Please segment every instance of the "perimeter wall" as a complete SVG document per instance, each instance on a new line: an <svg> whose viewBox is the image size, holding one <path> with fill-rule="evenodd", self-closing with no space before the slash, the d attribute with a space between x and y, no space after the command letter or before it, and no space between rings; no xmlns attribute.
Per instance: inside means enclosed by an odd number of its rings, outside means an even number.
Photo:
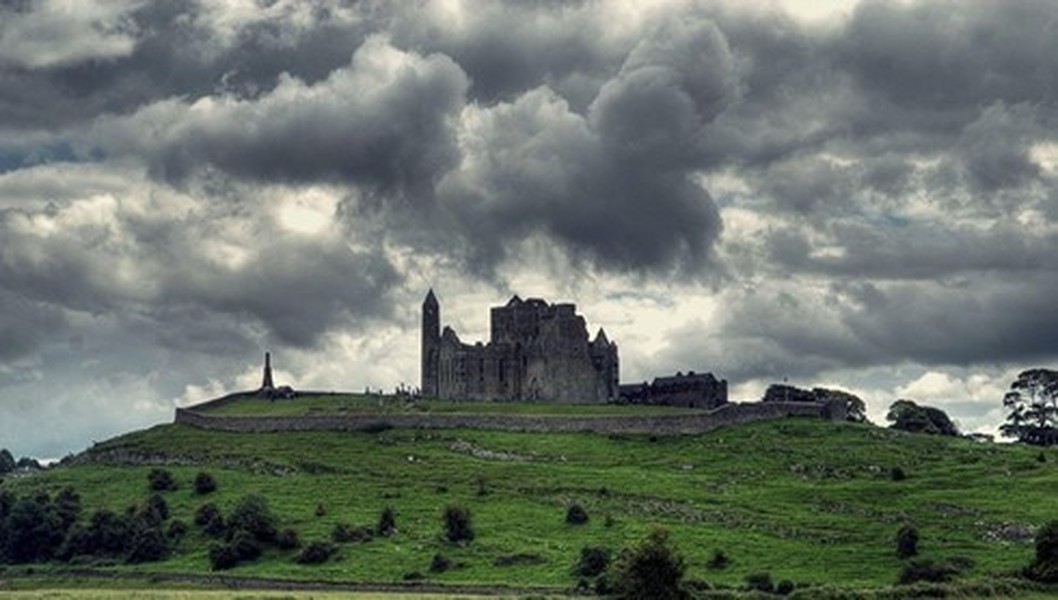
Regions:
<svg viewBox="0 0 1058 600"><path fill-rule="evenodd" d="M288 416L232 416L210 415L200 409L219 406L225 398L193 407L176 409L175 422L205 429L232 432L325 431L366 431L394 428L443 429L454 428L485 429L536 432L591 432L607 434L642 434L673 435L702 433L724 426L757 421L800 417L845 420L844 406L836 403L798 402L730 403L708 412L688 414L617 416L553 416L498 414L459 414L455 413L374 415L364 414Z"/></svg>

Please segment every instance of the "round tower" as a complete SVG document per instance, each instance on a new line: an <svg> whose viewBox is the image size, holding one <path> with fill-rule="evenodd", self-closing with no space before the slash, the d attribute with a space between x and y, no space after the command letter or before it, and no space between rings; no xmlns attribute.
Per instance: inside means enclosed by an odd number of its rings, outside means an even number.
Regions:
<svg viewBox="0 0 1058 600"><path fill-rule="evenodd" d="M433 398L438 396L438 378L441 331L439 304L432 289L430 289L422 305L421 360L421 393L424 397Z"/></svg>

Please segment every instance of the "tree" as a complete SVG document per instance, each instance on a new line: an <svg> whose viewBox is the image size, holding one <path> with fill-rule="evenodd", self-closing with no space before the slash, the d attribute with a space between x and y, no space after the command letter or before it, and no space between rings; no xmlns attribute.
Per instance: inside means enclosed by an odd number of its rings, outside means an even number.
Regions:
<svg viewBox="0 0 1058 600"><path fill-rule="evenodd" d="M154 468L148 474L149 489L153 491L166 491L175 490L177 486L170 472L164 469Z"/></svg>
<svg viewBox="0 0 1058 600"><path fill-rule="evenodd" d="M611 580L617 597L631 600L636 599L648 598L660 600L681 599L686 595L682 587L682 582L686 566L682 557L671 545L668 532L664 528L656 527L636 547L623 551L613 565Z"/></svg>
<svg viewBox="0 0 1058 600"><path fill-rule="evenodd" d="M958 429L945 412L937 408L916 404L913 400L901 399L892 404L885 419L891 423L890 428L915 433L922 433L955 436L959 435Z"/></svg>
<svg viewBox="0 0 1058 600"><path fill-rule="evenodd" d="M1039 530L1035 537L1035 545L1036 555L1035 560L1029 567L1026 572L1029 577L1038 581L1049 583L1058 583L1058 521L1051 521Z"/></svg>
<svg viewBox="0 0 1058 600"><path fill-rule="evenodd" d="M470 510L463 507L457 506L449 506L444 510L443 519L446 539L451 542L458 543L469 542L473 540L475 536L472 525Z"/></svg>
<svg viewBox="0 0 1058 600"><path fill-rule="evenodd" d="M32 499L25 498L18 500L13 506L5 522L5 557L12 563L36 562L49 560L59 549L65 537L61 519L48 498L44 497Z"/></svg>
<svg viewBox="0 0 1058 600"><path fill-rule="evenodd" d="M268 543L274 541L277 533L275 524L276 520L270 511L264 498L258 495L250 495L242 498L234 508L228 521L229 537L233 538L240 532L244 532L257 541Z"/></svg>
<svg viewBox="0 0 1058 600"><path fill-rule="evenodd" d="M17 464L12 454L5 448L0 449L0 475L9 473L15 470Z"/></svg>
<svg viewBox="0 0 1058 600"><path fill-rule="evenodd" d="M194 479L194 488L196 494L203 495L216 491L217 485L213 477L208 472L199 472Z"/></svg>
<svg viewBox="0 0 1058 600"><path fill-rule="evenodd" d="M395 513L392 507L387 507L381 512L376 529L377 533L382 536L391 536L396 532Z"/></svg>
<svg viewBox="0 0 1058 600"><path fill-rule="evenodd" d="M1058 445L1058 371L1039 368L1024 371L1020 373L1003 399L1003 404L1008 412L1006 422L1000 428L1001 434L1007 437L1017 438L1020 442L1038 445Z"/></svg>
<svg viewBox="0 0 1058 600"><path fill-rule="evenodd" d="M918 555L918 549L919 535L917 529L912 525L904 525L898 532L896 536L896 551L898 558L905 559Z"/></svg>

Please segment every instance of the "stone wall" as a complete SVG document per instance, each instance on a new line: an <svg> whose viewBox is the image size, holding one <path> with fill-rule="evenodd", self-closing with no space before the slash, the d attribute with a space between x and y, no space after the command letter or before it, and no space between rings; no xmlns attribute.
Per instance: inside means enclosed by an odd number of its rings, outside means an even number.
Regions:
<svg viewBox="0 0 1058 600"><path fill-rule="evenodd" d="M824 403L785 402L727 404L712 411L694 414L623 416L551 416L500 414L407 414L381 415L359 414L353 415L263 416L221 416L202 413L200 409L217 404L208 403L185 409L176 409L175 422L205 429L234 432L318 431L360 431L387 428L409 428L432 429L465 428L536 432L591 432L607 434L645 434L668 435L697 434L725 426L756 421L800 417L830 419L833 408Z"/></svg>

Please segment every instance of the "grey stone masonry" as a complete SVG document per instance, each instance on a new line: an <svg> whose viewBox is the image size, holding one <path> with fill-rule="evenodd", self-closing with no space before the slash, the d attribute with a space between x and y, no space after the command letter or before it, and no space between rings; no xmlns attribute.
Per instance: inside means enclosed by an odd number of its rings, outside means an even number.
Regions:
<svg viewBox="0 0 1058 600"><path fill-rule="evenodd" d="M422 338L421 389L424 397L449 399L550 401L570 403L604 403L618 399L619 365L617 347L600 328L594 340L589 339L585 318L577 314L574 304L550 304L540 299L523 300L516 295L504 306L491 308L491 334L488 343L463 343L451 327L441 328L440 305L431 289L424 301L422 311Z"/></svg>

